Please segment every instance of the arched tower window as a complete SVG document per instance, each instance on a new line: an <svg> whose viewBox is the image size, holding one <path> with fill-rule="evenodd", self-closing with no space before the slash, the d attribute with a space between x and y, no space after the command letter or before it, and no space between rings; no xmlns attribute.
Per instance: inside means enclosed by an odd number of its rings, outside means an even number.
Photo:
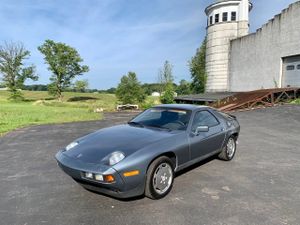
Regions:
<svg viewBox="0 0 300 225"><path fill-rule="evenodd" d="M219 21L219 14L216 14L215 17L215 23L218 23Z"/></svg>
<svg viewBox="0 0 300 225"><path fill-rule="evenodd" d="M222 17L222 21L224 22L228 21L228 12L223 12Z"/></svg>
<svg viewBox="0 0 300 225"><path fill-rule="evenodd" d="M237 19L237 13L235 12L231 12L231 21L236 21Z"/></svg>

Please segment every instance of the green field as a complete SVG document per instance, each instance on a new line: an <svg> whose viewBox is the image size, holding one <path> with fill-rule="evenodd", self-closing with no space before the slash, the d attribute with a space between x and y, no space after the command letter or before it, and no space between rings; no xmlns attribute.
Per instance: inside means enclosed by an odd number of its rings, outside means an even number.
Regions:
<svg viewBox="0 0 300 225"><path fill-rule="evenodd" d="M296 104L300 105L300 98L299 98L295 100L294 100L290 103L295 104Z"/></svg>
<svg viewBox="0 0 300 225"><path fill-rule="evenodd" d="M63 93L64 97L63 102L60 102L56 100L50 95L45 91L21 91L26 101L32 104L45 104L48 106L54 106L82 108L90 108L88 109L102 108L106 111L111 111L115 109L117 99L116 99L115 95L109 94L89 93L85 93L67 92ZM0 103L7 100L9 96L9 91L0 91Z"/></svg>
<svg viewBox="0 0 300 225"><path fill-rule="evenodd" d="M26 101L16 102L8 101L9 93L8 91L0 91L0 136L15 129L31 125L73 122L80 121L85 121L98 120L102 118L102 113L96 113L95 110L99 109L110 112L115 110L117 103L116 95L111 94L89 93L83 93L67 92L63 93L64 96L63 103L56 100L45 91L21 91ZM147 108L155 104L159 104L159 98L155 97L148 97L146 101L142 106L142 108Z"/></svg>
<svg viewBox="0 0 300 225"><path fill-rule="evenodd" d="M102 114L93 112L98 108L107 111L113 111L117 102L115 95L94 93L76 93L68 92L64 93L64 102L58 102L46 92L38 91L22 91L26 101L18 102L13 102L6 100L9 96L9 92L5 91L0 91L0 135L1 135L14 129L31 125L59 123L82 121L98 120L102 118Z"/></svg>

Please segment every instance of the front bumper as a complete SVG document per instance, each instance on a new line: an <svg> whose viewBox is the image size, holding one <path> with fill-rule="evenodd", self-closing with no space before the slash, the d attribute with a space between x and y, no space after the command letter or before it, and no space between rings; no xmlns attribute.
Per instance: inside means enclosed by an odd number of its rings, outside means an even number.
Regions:
<svg viewBox="0 0 300 225"><path fill-rule="evenodd" d="M64 154L63 151L59 151L55 157L59 166L63 171L74 179L78 183L85 188L89 190L104 194L118 198L129 198L141 195L144 193L144 185L142 181L140 185L133 187L114 169L111 167L103 165L98 165L89 163L85 163L75 159L69 157ZM83 177L83 173L88 172L99 174L107 175L109 174L114 176L115 180L113 183L108 183L87 179Z"/></svg>

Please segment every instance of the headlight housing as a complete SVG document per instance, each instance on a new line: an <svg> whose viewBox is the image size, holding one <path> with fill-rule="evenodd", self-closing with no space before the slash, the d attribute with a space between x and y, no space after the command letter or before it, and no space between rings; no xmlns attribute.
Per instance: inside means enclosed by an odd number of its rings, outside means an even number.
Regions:
<svg viewBox="0 0 300 225"><path fill-rule="evenodd" d="M113 152L109 157L108 162L109 160L109 165L112 166L118 163L124 159L125 157L124 153L117 151L118 152Z"/></svg>
<svg viewBox="0 0 300 225"><path fill-rule="evenodd" d="M65 150L68 151L75 147L80 143L77 142L73 142L71 143L65 147Z"/></svg>

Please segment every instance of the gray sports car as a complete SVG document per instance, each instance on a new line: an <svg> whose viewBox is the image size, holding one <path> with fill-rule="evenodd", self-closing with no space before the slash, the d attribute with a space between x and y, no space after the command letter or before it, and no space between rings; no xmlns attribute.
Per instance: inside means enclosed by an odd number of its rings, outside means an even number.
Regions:
<svg viewBox="0 0 300 225"><path fill-rule="evenodd" d="M94 191L119 198L128 198L143 195L153 199L159 199L167 195L172 187L175 173L206 158L216 155L223 160L230 161L234 157L236 150L236 144L240 129L239 123L234 116L203 106L173 104L156 106L144 111L126 124L103 129L78 139L56 154L57 163L64 171L85 188Z"/></svg>

